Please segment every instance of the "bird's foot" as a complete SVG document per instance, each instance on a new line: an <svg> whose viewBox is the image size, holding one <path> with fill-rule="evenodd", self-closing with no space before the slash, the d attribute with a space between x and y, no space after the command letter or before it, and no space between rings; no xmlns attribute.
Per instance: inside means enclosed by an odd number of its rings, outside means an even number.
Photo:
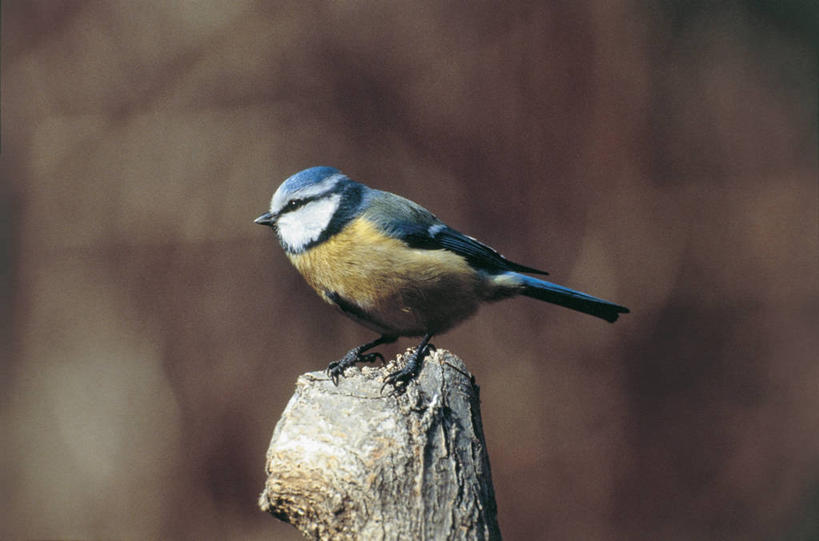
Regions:
<svg viewBox="0 0 819 541"><path fill-rule="evenodd" d="M375 352L362 354L360 347L351 349L341 360L330 362L326 370L327 374L336 387L340 376L342 376L345 369L359 362L373 362L380 359L383 363L384 359L382 354Z"/></svg>
<svg viewBox="0 0 819 541"><path fill-rule="evenodd" d="M381 394L387 385L392 385L396 394L399 394L406 390L408 384L420 371L424 357L436 349L433 345L429 344L412 352L408 357L405 365L400 369L389 374L384 378L384 382L381 389Z"/></svg>

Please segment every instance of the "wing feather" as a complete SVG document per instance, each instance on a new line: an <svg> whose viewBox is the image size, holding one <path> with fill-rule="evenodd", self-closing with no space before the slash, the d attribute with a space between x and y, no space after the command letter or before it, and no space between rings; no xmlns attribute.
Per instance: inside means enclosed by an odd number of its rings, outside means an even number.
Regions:
<svg viewBox="0 0 819 541"><path fill-rule="evenodd" d="M491 247L446 225L434 215L419 205L402 197L379 191L370 202L363 216L374 223L387 235L405 241L411 248L426 249L445 249L464 257L474 268L491 272L514 271L546 275L547 272L510 261Z"/></svg>

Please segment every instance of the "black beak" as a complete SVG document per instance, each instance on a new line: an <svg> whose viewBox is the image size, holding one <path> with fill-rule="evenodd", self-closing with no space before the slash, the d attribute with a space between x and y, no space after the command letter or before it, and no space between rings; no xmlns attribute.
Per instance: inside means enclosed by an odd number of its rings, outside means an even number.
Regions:
<svg viewBox="0 0 819 541"><path fill-rule="evenodd" d="M254 220L254 223L261 225L268 226L272 227L275 223L275 219L274 215L269 212L266 212Z"/></svg>

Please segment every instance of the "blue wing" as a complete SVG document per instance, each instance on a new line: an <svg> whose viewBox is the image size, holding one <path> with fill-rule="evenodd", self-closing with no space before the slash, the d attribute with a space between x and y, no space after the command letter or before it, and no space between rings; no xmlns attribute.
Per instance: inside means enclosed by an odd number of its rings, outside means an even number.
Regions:
<svg viewBox="0 0 819 541"><path fill-rule="evenodd" d="M373 190L367 209L364 213L364 217L377 225L386 235L403 240L412 248L436 250L445 249L462 256L475 268L491 272L514 271L546 275L547 272L512 262L490 247L471 237L452 229L427 210L413 202L404 198L390 193Z"/></svg>

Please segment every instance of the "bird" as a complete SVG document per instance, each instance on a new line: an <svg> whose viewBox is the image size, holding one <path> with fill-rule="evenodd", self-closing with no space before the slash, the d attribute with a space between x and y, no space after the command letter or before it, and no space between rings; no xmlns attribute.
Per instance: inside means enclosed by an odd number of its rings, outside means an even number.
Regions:
<svg viewBox="0 0 819 541"><path fill-rule="evenodd" d="M432 337L445 332L474 314L481 304L521 295L558 305L614 323L629 308L530 275L547 275L547 272L510 261L493 248L448 226L419 204L393 193L372 188L353 180L337 169L329 166L317 166L305 169L287 178L273 194L268 211L255 218L254 223L272 228L287 257L306 281L326 302L339 308L342 313L378 334L378 338L349 350L341 359L329 363L327 373L335 386L346 369L360 362L372 362L384 356L370 351L377 346L394 342L400 337L421 337L420 344L409 354L403 367L386 375L383 384L402 389L419 373L424 357L435 348L430 342Z"/></svg>

